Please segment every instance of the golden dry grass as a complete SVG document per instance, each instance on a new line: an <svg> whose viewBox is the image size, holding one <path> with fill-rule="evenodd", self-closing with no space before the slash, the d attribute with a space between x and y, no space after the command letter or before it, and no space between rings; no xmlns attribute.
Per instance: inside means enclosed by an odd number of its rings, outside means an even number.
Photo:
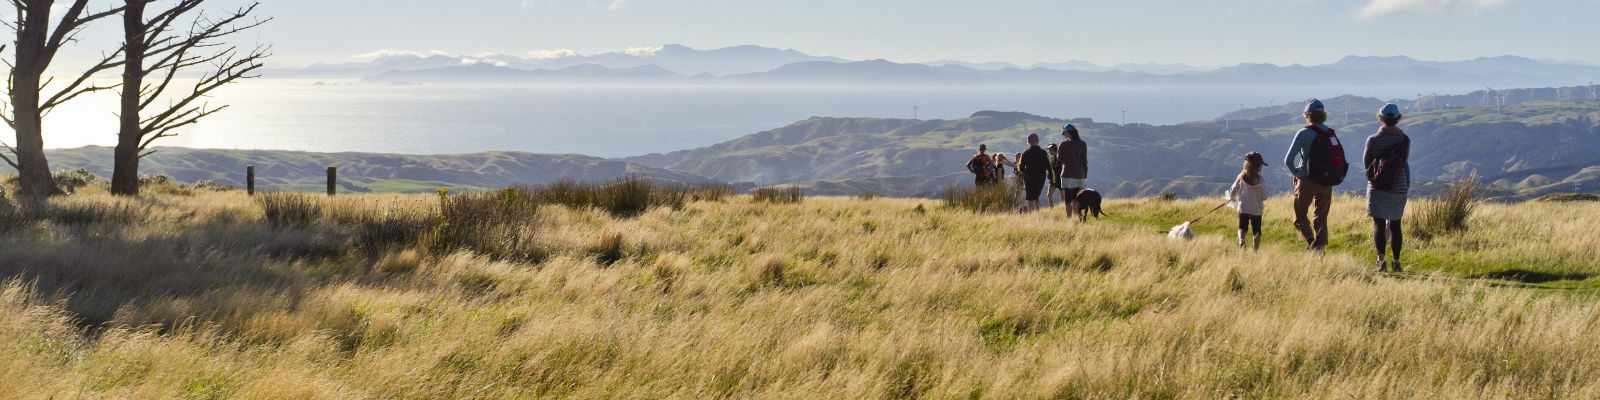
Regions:
<svg viewBox="0 0 1600 400"><path fill-rule="evenodd" d="M266 222L261 207L238 191L115 199L89 189L52 203L56 212L0 235L0 398L949 398L1600 398L1600 298L1592 292L1600 208L1592 203L1483 205L1467 232L1413 245L1414 275L1369 275L1359 199L1339 199L1335 214L1336 248L1323 258L1299 250L1281 236L1288 231L1284 199L1269 203L1269 242L1259 254L1236 250L1229 227L1201 224L1199 240L1175 244L1154 233L1167 218L1209 208L1202 201L1110 201L1106 210L1124 219L1078 225L1058 209L1038 214L974 214L919 199L807 198L796 204L757 204L745 196L647 211L633 219L552 205L480 233L543 254L535 260L409 245L381 247L362 246L360 222L392 215L438 215L435 196L345 196L323 201L323 219L307 225L275 227ZM1568 289L1541 289L1468 278L1503 264L1575 278Z"/></svg>

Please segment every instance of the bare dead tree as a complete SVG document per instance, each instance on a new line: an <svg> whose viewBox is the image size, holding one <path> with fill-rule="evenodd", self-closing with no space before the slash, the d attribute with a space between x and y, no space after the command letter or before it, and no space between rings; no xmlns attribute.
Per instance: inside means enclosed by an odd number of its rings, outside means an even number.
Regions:
<svg viewBox="0 0 1600 400"><path fill-rule="evenodd" d="M10 102L8 115L3 116L4 120L16 133L15 147L7 146L16 159L8 157L4 160L19 171L21 193L27 197L39 198L63 193L53 181L43 149L42 118L56 107L87 93L115 88L91 83L90 78L100 72L121 66L117 52L106 56L71 82L47 97L43 96L53 82L53 78L47 80L42 78L62 46L76 41L76 35L90 22L122 12L122 7L96 13L85 13L90 0L74 0L60 15L59 21L52 27L51 13L56 0L11 0L16 12L16 21L6 23L16 34L13 59L6 61L12 72L6 89Z"/></svg>
<svg viewBox="0 0 1600 400"><path fill-rule="evenodd" d="M147 8L159 0L125 0L123 9L125 42L121 52L124 71L121 96L119 140L115 149L111 193L119 195L138 195L138 162L153 151L148 148L158 139L175 136L175 129L198 123L201 119L226 109L227 105L212 107L205 100L214 90L243 79L258 77L254 72L263 66L262 61L270 55L270 49L262 44L247 50L223 42L228 37L259 26L271 20L252 18L258 2L212 18L197 10L206 0L181 0L162 6L147 19ZM167 97L177 78L193 71L200 71L194 85L179 89L172 97ZM168 99L166 104L152 109L160 99ZM188 31L180 30L186 22Z"/></svg>

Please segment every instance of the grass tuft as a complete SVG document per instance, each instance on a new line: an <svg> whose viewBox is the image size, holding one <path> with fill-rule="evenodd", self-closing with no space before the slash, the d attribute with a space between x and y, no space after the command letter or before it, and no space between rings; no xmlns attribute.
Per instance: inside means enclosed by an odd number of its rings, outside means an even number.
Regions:
<svg viewBox="0 0 1600 400"><path fill-rule="evenodd" d="M1469 222L1481 199L1481 189L1476 171L1451 184L1447 190L1421 203L1418 211L1411 220L1410 230L1420 238L1427 239L1467 230Z"/></svg>
<svg viewBox="0 0 1600 400"><path fill-rule="evenodd" d="M1008 185L994 185L971 187L952 185L942 192L941 196L947 207L952 207L980 213L999 213L1016 211L1020 203L1021 197L1018 192Z"/></svg>
<svg viewBox="0 0 1600 400"><path fill-rule="evenodd" d="M272 226L280 228L296 228L309 226L317 221L322 217L324 209L321 198L306 194L286 192L278 192L274 193L265 193L254 197L256 202L261 207L266 219Z"/></svg>
<svg viewBox="0 0 1600 400"><path fill-rule="evenodd" d="M785 188L773 187L759 187L752 191L752 200L758 203L781 204L794 204L802 202L804 198L804 189L797 186L793 186Z"/></svg>

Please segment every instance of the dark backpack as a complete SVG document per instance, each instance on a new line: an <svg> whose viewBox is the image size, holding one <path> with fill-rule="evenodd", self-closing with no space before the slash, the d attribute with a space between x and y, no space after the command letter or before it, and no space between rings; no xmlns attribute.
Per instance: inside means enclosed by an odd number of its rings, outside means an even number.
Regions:
<svg viewBox="0 0 1600 400"><path fill-rule="evenodd" d="M1388 149L1384 154L1373 159L1366 167L1367 178L1373 189L1380 191L1393 191L1398 184L1398 179L1406 163L1405 155L1408 151L1411 139L1405 138L1401 143Z"/></svg>
<svg viewBox="0 0 1600 400"><path fill-rule="evenodd" d="M1336 186L1342 183L1348 174L1349 167L1342 144L1337 137L1335 131L1330 128L1325 131L1314 125L1308 125L1307 129L1313 130L1318 136L1310 147L1308 157L1308 178L1320 184L1328 186Z"/></svg>
<svg viewBox="0 0 1600 400"><path fill-rule="evenodd" d="M980 158L979 156L975 156L970 159L966 166L969 172L978 175L987 175L990 173L990 169L987 164L987 157Z"/></svg>

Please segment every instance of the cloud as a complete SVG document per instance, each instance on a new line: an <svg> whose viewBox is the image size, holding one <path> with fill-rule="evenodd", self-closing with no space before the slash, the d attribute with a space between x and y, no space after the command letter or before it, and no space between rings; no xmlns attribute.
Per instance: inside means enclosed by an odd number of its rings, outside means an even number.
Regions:
<svg viewBox="0 0 1600 400"><path fill-rule="evenodd" d="M424 57L440 55L447 55L446 51L434 50L424 52L407 50L389 49L385 49L372 52L355 55L351 58L367 60L371 60L385 57L404 56Z"/></svg>
<svg viewBox="0 0 1600 400"><path fill-rule="evenodd" d="M492 65L498 67L506 67L510 65L503 61L479 58L463 57L459 60L462 65L474 65L483 64Z"/></svg>
<svg viewBox="0 0 1600 400"><path fill-rule="evenodd" d="M528 58L539 60L563 58L580 56L580 54L570 49L556 49L554 50L535 50L527 53Z"/></svg>
<svg viewBox="0 0 1600 400"><path fill-rule="evenodd" d="M651 56L664 48L660 46L656 46L654 47L630 47L623 51L623 53L632 56L641 57Z"/></svg>
<svg viewBox="0 0 1600 400"><path fill-rule="evenodd" d="M1358 12L1358 18L1362 20L1368 20L1388 14L1400 12L1411 12L1427 14L1452 13L1466 15L1475 15L1489 9L1503 7L1509 4L1512 0L1371 0Z"/></svg>

